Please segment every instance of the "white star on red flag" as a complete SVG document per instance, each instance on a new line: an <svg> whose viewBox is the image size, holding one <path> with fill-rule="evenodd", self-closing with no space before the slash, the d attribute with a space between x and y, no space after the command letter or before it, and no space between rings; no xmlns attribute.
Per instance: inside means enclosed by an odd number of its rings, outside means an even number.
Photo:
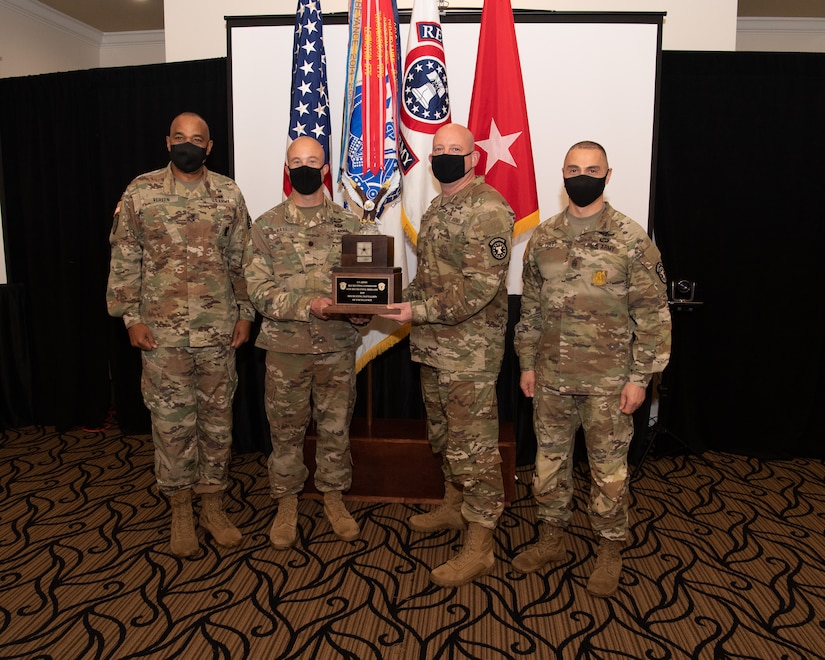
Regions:
<svg viewBox="0 0 825 660"><path fill-rule="evenodd" d="M499 160L514 167L518 167L510 151L510 146L521 136L522 131L505 135L501 135L494 118L492 118L488 138L483 140L477 140L476 145L484 150L487 154L485 176Z"/></svg>

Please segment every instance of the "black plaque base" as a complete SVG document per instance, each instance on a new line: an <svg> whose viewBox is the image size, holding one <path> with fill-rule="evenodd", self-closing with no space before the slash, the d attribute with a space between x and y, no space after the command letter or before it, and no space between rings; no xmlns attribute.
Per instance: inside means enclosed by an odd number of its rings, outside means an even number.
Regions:
<svg viewBox="0 0 825 660"><path fill-rule="evenodd" d="M373 267L360 268L356 266L344 267L332 268L332 282L333 304L325 310L329 313L358 315L389 314L399 313L397 309L390 308L388 304L401 302L402 274L400 267L377 268Z"/></svg>

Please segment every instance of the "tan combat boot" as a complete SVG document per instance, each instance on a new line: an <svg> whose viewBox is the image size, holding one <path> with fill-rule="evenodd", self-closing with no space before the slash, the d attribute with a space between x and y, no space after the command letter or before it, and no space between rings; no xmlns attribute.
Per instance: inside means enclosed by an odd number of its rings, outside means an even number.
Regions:
<svg viewBox="0 0 825 660"><path fill-rule="evenodd" d="M342 498L342 493L339 491L331 491L324 493L324 511L327 518L331 524L336 535L341 539L345 541L352 541L358 538L360 534L360 529L357 522L355 521L347 510Z"/></svg>
<svg viewBox="0 0 825 660"><path fill-rule="evenodd" d="M428 513L413 515L408 520L408 526L413 530L419 532L430 532L447 529L464 530L467 525L461 513L461 509L463 502L463 490L453 482L446 482L444 499L441 504Z"/></svg>
<svg viewBox="0 0 825 660"><path fill-rule="evenodd" d="M297 495L285 495L278 499L278 509L270 531L270 541L272 546L277 549L281 550L289 548L295 543L297 536L297 509L298 499Z"/></svg>
<svg viewBox="0 0 825 660"><path fill-rule="evenodd" d="M198 553L199 545L195 531L192 508L192 490L187 488L173 492L170 497L172 515L170 544L172 553L179 557L188 557Z"/></svg>
<svg viewBox="0 0 825 660"><path fill-rule="evenodd" d="M223 493L219 492L205 493L201 494L201 501L200 526L210 533L218 544L225 547L234 547L241 543L242 534L229 520L224 513L222 505Z"/></svg>
<svg viewBox="0 0 825 660"><path fill-rule="evenodd" d="M512 561L512 567L522 573L529 573L536 572L549 562L559 561L564 559L566 555L563 545L564 530L559 527L543 522L539 524L539 540L517 555Z"/></svg>
<svg viewBox="0 0 825 660"><path fill-rule="evenodd" d="M597 551L596 567L588 580L587 589L590 594L597 597L606 598L612 596L617 591L622 565L621 550L625 542L601 538Z"/></svg>
<svg viewBox="0 0 825 660"><path fill-rule="evenodd" d="M463 585L491 572L495 561L493 550L493 529L486 528L477 523L470 523L467 530L464 546L457 556L433 570L430 575L431 581L438 585L448 587L455 587Z"/></svg>

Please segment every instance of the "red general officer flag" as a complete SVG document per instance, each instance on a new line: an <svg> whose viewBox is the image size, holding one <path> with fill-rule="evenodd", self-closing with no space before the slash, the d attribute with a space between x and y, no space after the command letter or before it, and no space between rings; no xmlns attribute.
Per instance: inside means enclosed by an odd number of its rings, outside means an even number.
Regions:
<svg viewBox="0 0 825 660"><path fill-rule="evenodd" d="M527 112L512 9L509 0L484 0L481 19L480 36L468 125L476 140L476 145L481 155L477 170L483 173L487 182L498 190L514 210L516 217L514 236L536 226L539 221L538 200Z"/></svg>

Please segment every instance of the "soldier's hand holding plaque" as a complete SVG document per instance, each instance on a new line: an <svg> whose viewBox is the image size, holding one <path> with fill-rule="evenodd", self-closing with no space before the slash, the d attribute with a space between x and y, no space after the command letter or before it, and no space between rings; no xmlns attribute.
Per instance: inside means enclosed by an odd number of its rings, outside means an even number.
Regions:
<svg viewBox="0 0 825 660"><path fill-rule="evenodd" d="M387 306L401 301L402 275L401 268L393 266L394 256L394 237L378 234L348 234L343 236L341 266L332 269L332 293L333 305L327 308L327 312L353 315L394 314L398 311Z"/></svg>

